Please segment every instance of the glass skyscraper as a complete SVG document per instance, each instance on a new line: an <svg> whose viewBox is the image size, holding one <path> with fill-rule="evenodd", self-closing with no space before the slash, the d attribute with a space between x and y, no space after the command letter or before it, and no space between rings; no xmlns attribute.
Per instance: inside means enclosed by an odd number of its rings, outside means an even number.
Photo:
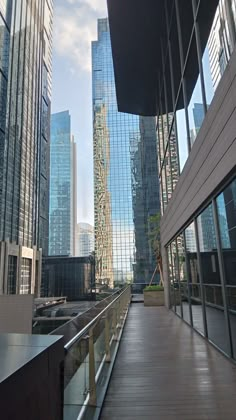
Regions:
<svg viewBox="0 0 236 420"><path fill-rule="evenodd" d="M66 255L71 256L75 255L75 232L76 228L75 224L76 210L76 176L75 172L76 146L73 138L71 134L71 119L68 111L52 114L51 121L51 137L50 160L50 194L49 217L49 255Z"/></svg>
<svg viewBox="0 0 236 420"><path fill-rule="evenodd" d="M82 257L86 257L90 255L94 252L94 227L87 223L78 223L77 228L77 249L76 256Z"/></svg>
<svg viewBox="0 0 236 420"><path fill-rule="evenodd" d="M141 157L145 155L143 147L146 140L149 147L149 159L151 154L155 161L152 170L156 178L152 193L157 199L152 210L153 214L157 213L159 208L155 122L155 118L149 119L149 128L144 126L139 116L118 112L117 106L112 55L108 19L98 19L98 40L92 43L93 100L94 152L95 218L95 245L96 267L96 281L113 286L114 282L120 283L130 281L144 282L150 280L149 267L154 267L153 254L148 245L148 234L145 227L147 223L147 215L145 219L143 165ZM150 140L150 131L152 135ZM146 197L146 206L148 201Z"/></svg>
<svg viewBox="0 0 236 420"><path fill-rule="evenodd" d="M50 119L52 30L52 0L34 0L30 3L23 0L16 1L10 0L0 1L0 242L0 293L38 293L40 285L42 251L47 255L48 243L48 197L49 163Z"/></svg>

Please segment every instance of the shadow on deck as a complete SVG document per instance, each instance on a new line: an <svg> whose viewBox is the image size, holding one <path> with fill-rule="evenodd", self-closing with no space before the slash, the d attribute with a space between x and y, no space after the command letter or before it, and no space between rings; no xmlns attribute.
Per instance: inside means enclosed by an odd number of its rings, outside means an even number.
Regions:
<svg viewBox="0 0 236 420"><path fill-rule="evenodd" d="M130 420L135 419L172 420L236 420L235 402L236 380L236 367L231 361L227 359L176 316L165 308L145 307L140 303L131 306L122 337L117 357L100 418L102 420Z"/></svg>

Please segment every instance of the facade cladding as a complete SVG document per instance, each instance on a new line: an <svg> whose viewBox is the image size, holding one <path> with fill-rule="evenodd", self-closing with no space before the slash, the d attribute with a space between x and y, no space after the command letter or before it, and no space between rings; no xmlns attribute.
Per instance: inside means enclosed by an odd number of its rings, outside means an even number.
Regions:
<svg viewBox="0 0 236 420"><path fill-rule="evenodd" d="M76 181L75 166L76 146L71 135L71 121L69 111L64 111L52 115L51 120L51 137L50 160L50 194L49 217L49 255L66 255L71 256L75 255L75 233L76 227L75 223L76 191Z"/></svg>
<svg viewBox="0 0 236 420"><path fill-rule="evenodd" d="M44 258L43 257L41 295L42 297L65 296L69 300L74 300L88 299L91 295L91 289L94 285L95 278L94 265L94 259L90 257L70 257L72 258L64 257L48 257Z"/></svg>
<svg viewBox="0 0 236 420"><path fill-rule="evenodd" d="M148 244L145 210L146 214L158 212L158 180L152 186L152 205L151 210L147 209L149 205L149 198L143 196L142 183L147 181L141 178L147 169L140 156L152 155L153 166L152 170L157 177L157 160L155 122L155 118L150 118L146 121L136 116L118 112L115 89L114 75L108 19L98 19L98 40L92 43L93 100L94 148L95 219L95 244L96 266L96 281L113 286L114 282L121 283L129 281L146 282L150 280L150 272L155 265L153 253ZM147 145L143 140L146 135Z"/></svg>
<svg viewBox="0 0 236 420"><path fill-rule="evenodd" d="M49 164L50 119L52 31L52 0L31 1L30 3L25 0L5 0L0 2L0 235L1 247L0 284L0 293L38 293L40 278L41 253L40 248L47 254L48 244L48 198Z"/></svg>
<svg viewBox="0 0 236 420"><path fill-rule="evenodd" d="M202 34L207 30L201 23L202 1L185 2L181 1L172 2L173 6L170 13L166 13L168 39L167 55L163 44L163 68L162 75L163 89L160 98L158 121L158 131L161 195L162 223L161 232L166 284L169 284L169 305L176 313L230 357L236 358L236 288L235 269L236 235L236 204L235 153L231 150L235 145L235 116L234 112L235 102L232 98L235 93L235 65L236 1L220 0L208 35L208 41L202 50ZM171 84L173 95L173 107L169 113L167 104L163 107L166 85ZM194 60L198 65L198 72L195 85L189 95L188 82L192 75L191 64ZM182 7L189 7L188 31L183 35ZM179 85L173 85L173 69L179 69ZM178 54L172 50L172 42L175 36L179 38Z"/></svg>

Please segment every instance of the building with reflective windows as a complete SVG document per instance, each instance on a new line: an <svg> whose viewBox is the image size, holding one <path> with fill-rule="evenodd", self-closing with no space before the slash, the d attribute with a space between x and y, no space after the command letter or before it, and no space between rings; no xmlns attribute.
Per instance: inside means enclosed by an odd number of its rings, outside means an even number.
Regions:
<svg viewBox="0 0 236 420"><path fill-rule="evenodd" d="M153 161L152 170L157 175L157 159L155 125L155 118L150 118L146 126L138 116L118 112L115 88L113 64L108 19L98 19L98 40L92 43L93 104L94 150L94 177L95 199L95 245L96 267L96 282L105 283L113 286L114 282L124 283L133 281L146 282L150 280L150 273L155 265L153 253L148 245L147 230L147 219L144 218L151 212L157 213L159 206L157 180L153 185L152 196L152 206L149 211L149 199L142 194L142 177L147 171L147 167L143 168L140 156L148 153ZM147 135L148 151L143 150L143 139Z"/></svg>
<svg viewBox="0 0 236 420"><path fill-rule="evenodd" d="M42 271L42 277L41 296L46 297L65 296L69 301L84 300L91 300L91 290L94 286L94 259L91 257L62 257L64 256L55 257L51 256L43 258Z"/></svg>
<svg viewBox="0 0 236 420"><path fill-rule="evenodd" d="M90 255L94 252L94 227L91 225L87 223L78 223L77 228L77 235L76 240L77 238L77 246L76 255L80 257L86 257Z"/></svg>
<svg viewBox="0 0 236 420"><path fill-rule="evenodd" d="M77 217L76 206L76 145L71 134L71 120L69 111L65 111L56 113L51 116L51 136L50 159L50 193L49 216L49 255L52 256L75 256L75 250L76 222Z"/></svg>
<svg viewBox="0 0 236 420"><path fill-rule="evenodd" d="M137 141L132 141L130 145L132 184L132 198L133 216L135 231L135 263L133 267L134 271L134 279L136 283L149 283L153 275L153 282L159 282L159 274L154 274L156 266L156 262L151 245L151 230L152 230L150 218L158 213L160 205L159 196L158 164L157 159L156 128L155 119L151 117L140 117L139 122L140 136Z"/></svg>
<svg viewBox="0 0 236 420"><path fill-rule="evenodd" d="M52 31L52 19L53 9L51 0L33 1L29 4L22 0L17 1L5 0L0 3L0 294L31 293L38 294L40 289L42 253L47 254L48 244L48 200L49 166L50 121Z"/></svg>
<svg viewBox="0 0 236 420"><path fill-rule="evenodd" d="M112 0L108 0L108 5L118 104L119 111L157 116L157 124L160 190L162 212L161 231L163 267L165 282L166 304L180 317L228 356L236 360L236 287L235 272L236 250L235 238L236 226L236 142L235 138L236 126L236 0L189 0L150 1L148 5L140 1L122 2L118 5ZM131 19L133 31L129 31Z"/></svg>

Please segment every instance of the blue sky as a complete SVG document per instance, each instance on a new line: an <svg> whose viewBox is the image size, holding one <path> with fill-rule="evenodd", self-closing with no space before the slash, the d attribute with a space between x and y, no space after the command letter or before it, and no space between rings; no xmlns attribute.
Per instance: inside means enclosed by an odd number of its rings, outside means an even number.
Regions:
<svg viewBox="0 0 236 420"><path fill-rule="evenodd" d="M52 112L57 112L65 110L69 110L71 115L72 123L72 133L74 134L77 145L78 185L78 209L77 218L79 222L86 222L94 225L93 214L93 150L92 131L91 56L91 41L97 39L97 20L98 18L107 16L106 5L106 0L56 0L54 3L54 27L53 50L53 82L52 105Z"/></svg>

